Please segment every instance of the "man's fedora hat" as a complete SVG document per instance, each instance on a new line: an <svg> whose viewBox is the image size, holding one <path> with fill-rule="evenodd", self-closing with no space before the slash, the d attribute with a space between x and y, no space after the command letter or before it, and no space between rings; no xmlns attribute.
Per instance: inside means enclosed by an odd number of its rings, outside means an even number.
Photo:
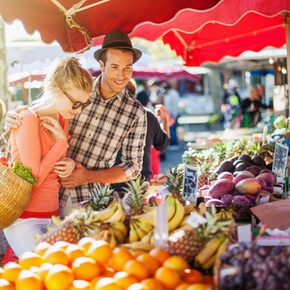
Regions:
<svg viewBox="0 0 290 290"><path fill-rule="evenodd" d="M133 52L134 58L133 63L134 63L140 59L142 55L141 51L137 49L132 47L132 44L130 39L127 34L119 30L114 30L110 32L105 36L102 46L102 48L96 51L95 51L94 55L95 59L99 61L100 58L103 52L109 48L113 48L122 49L122 48L131 50Z"/></svg>

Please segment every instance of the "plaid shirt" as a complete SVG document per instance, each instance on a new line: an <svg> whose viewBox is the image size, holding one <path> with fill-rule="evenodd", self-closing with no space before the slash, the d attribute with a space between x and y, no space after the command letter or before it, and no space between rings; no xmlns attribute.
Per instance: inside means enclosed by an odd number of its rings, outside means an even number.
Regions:
<svg viewBox="0 0 290 290"><path fill-rule="evenodd" d="M110 168L114 166L117 153L121 147L123 154L122 163L118 165L123 168L128 179L134 179L139 175L142 168L143 151L145 143L147 121L145 111L143 107L130 92L126 89L107 100L103 100L99 89L101 76L96 80L95 87L95 95L90 106L87 107L82 113L77 115L70 121L69 128L69 133L71 136L67 156L80 163L88 170L94 170ZM64 206L70 193L74 207L80 202L89 199L89 192L93 191L95 187L95 183L89 183L73 188L62 188L60 191L60 206Z"/></svg>

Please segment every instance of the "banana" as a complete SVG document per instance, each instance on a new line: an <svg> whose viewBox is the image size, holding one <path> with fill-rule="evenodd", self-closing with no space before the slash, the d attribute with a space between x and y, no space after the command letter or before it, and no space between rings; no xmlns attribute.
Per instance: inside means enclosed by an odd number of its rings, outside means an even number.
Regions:
<svg viewBox="0 0 290 290"><path fill-rule="evenodd" d="M177 228L180 224L184 217L184 207L182 203L177 199L175 197L174 202L175 200L175 206L176 210L174 215L168 223L168 230L171 231Z"/></svg>
<svg viewBox="0 0 290 290"><path fill-rule="evenodd" d="M154 235L154 230L153 229L145 235L141 240L141 242L150 243L152 235Z"/></svg>
<svg viewBox="0 0 290 290"><path fill-rule="evenodd" d="M151 244L155 246L155 238L154 231L151 232L153 232L150 238L150 244Z"/></svg>
<svg viewBox="0 0 290 290"><path fill-rule="evenodd" d="M153 207L151 210L146 213L139 215L134 216L134 219L138 219L141 223L147 223L154 227L155 226L155 222L156 208L158 207Z"/></svg>
<svg viewBox="0 0 290 290"><path fill-rule="evenodd" d="M167 220L170 221L174 215L176 211L176 206L175 199L172 195L172 194L169 193L166 198L167 208Z"/></svg>
<svg viewBox="0 0 290 290"><path fill-rule="evenodd" d="M113 249L117 246L117 242L113 232L113 229L111 227L107 230L108 232L108 242L111 248Z"/></svg>
<svg viewBox="0 0 290 290"><path fill-rule="evenodd" d="M139 251L143 251L148 252L154 248L154 245L153 245L149 243L138 241L137 242L129 243L125 243L120 246L127 248L128 249Z"/></svg>
<svg viewBox="0 0 290 290"><path fill-rule="evenodd" d="M220 256L224 254L225 253L229 243L229 238L225 238L223 242L220 245L217 251L215 262L213 266L213 269L214 273L217 273L219 268L220 262Z"/></svg>
<svg viewBox="0 0 290 290"><path fill-rule="evenodd" d="M115 222L117 223L112 223L111 226L114 230L115 229L121 231L124 237L127 237L128 233L128 230L125 224L123 223L125 222Z"/></svg>
<svg viewBox="0 0 290 290"><path fill-rule="evenodd" d="M198 254L195 259L195 266L198 267L202 267L202 265L206 263L217 251L219 247L223 242L225 240L225 236L221 235L223 236L217 236L208 241Z"/></svg>
<svg viewBox="0 0 290 290"><path fill-rule="evenodd" d="M135 232L136 231L140 241L147 233L148 232L144 232L141 228L141 227L138 226L140 225L133 221L130 222L133 223L133 227L135 228Z"/></svg>
<svg viewBox="0 0 290 290"><path fill-rule="evenodd" d="M217 257L217 253L213 255L206 261L205 262L205 263L200 265L203 270L208 270L212 269L215 263Z"/></svg>
<svg viewBox="0 0 290 290"><path fill-rule="evenodd" d="M149 224L144 222L140 222L139 220L135 220L135 224L139 227L141 228L141 230L147 234L148 232L152 231L153 227L154 228L153 226Z"/></svg>
<svg viewBox="0 0 290 290"><path fill-rule="evenodd" d="M123 232L118 229L114 228L112 228L114 237L115 237L117 244L121 244L125 242L126 238L126 237L123 233Z"/></svg>
<svg viewBox="0 0 290 290"><path fill-rule="evenodd" d="M123 222L125 219L125 212L122 202L120 201L121 202L117 202L117 208L111 217L105 220L105 221L110 223Z"/></svg>
<svg viewBox="0 0 290 290"><path fill-rule="evenodd" d="M60 226L61 222L62 222L60 218L54 215L51 217L51 218L54 225L56 226Z"/></svg>
<svg viewBox="0 0 290 290"><path fill-rule="evenodd" d="M111 217L114 214L117 209L117 203L115 198L114 198L110 205L105 209L100 211L94 211L93 221L105 221Z"/></svg>
<svg viewBox="0 0 290 290"><path fill-rule="evenodd" d="M130 228L128 240L129 243L133 243L134 242L139 241L139 237L136 231L133 223L130 223Z"/></svg>

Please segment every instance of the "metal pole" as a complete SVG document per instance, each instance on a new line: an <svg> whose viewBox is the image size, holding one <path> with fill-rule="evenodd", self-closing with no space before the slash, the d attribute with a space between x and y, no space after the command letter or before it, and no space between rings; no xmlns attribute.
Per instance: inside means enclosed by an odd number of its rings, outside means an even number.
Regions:
<svg viewBox="0 0 290 290"><path fill-rule="evenodd" d="M290 101L289 94L290 76L290 26L289 17L289 13L285 13L284 16L285 27L286 35L286 40L287 64L287 92L288 110L288 114L290 111L290 104L289 99Z"/></svg>

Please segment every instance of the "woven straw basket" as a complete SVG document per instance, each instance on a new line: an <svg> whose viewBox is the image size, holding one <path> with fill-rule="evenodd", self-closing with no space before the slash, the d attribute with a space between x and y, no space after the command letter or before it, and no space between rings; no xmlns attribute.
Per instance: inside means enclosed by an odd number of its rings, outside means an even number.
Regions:
<svg viewBox="0 0 290 290"><path fill-rule="evenodd" d="M9 226L21 215L28 204L29 200L30 200L32 188L33 186L17 175L7 167L0 163L0 230L1 230ZM0 140L3 139L5 134L0 135Z"/></svg>

